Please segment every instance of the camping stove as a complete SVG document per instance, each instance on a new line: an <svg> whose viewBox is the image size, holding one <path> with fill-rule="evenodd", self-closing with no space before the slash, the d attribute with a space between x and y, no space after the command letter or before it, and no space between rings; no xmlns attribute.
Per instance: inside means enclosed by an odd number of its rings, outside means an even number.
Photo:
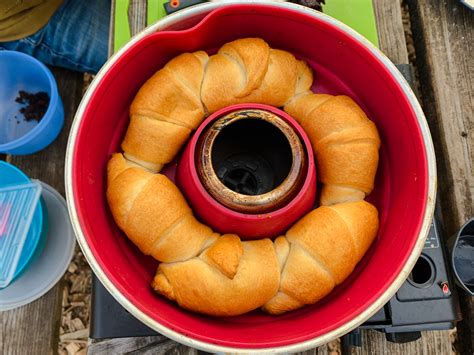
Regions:
<svg viewBox="0 0 474 355"><path fill-rule="evenodd" d="M370 319L342 339L343 348L347 349L351 346L362 346L361 329L374 329L384 332L388 341L400 343L419 339L423 330L445 330L453 328L455 320L460 319L454 284L447 266L447 255L444 244L448 237L441 234L440 221L436 213L422 253L407 280L392 299ZM91 338L97 339L123 337L140 337L158 335L155 331L147 327L122 308L94 276L93 283ZM407 65L398 65L399 69L409 82L413 82L411 67Z"/></svg>

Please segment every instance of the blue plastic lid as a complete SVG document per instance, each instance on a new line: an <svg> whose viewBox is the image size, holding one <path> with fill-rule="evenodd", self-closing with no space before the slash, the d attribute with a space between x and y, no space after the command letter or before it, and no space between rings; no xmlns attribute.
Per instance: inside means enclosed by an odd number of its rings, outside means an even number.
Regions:
<svg viewBox="0 0 474 355"><path fill-rule="evenodd" d="M12 280L15 274L17 267L33 218L34 213L36 209L40 199L42 188L41 184L35 180L27 183L8 185L0 188L0 288L6 287Z"/></svg>

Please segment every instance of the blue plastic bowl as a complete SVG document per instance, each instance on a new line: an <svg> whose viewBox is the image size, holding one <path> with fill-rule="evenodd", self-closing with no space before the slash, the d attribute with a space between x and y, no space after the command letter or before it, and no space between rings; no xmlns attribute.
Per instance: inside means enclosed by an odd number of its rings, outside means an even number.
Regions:
<svg viewBox="0 0 474 355"><path fill-rule="evenodd" d="M58 92L57 84L52 74L46 66L31 56L18 52L17 51L0 51L0 153L19 155L34 153L43 149L55 140L62 128L64 121L64 111L62 102ZM50 101L47 111L39 122L32 120L27 122L18 110L25 105L14 102L21 89L32 94L43 91L49 95Z"/></svg>
<svg viewBox="0 0 474 355"><path fill-rule="evenodd" d="M47 226L45 215L46 211L44 206L44 202L40 199L41 203L38 204L34 214L32 222L26 238L20 258L14 275L14 279L18 277L27 267L34 258L35 255L39 255L43 249L46 240ZM0 187L2 187L13 184L24 183L30 182L30 179L24 173L14 166L3 161L0 161Z"/></svg>

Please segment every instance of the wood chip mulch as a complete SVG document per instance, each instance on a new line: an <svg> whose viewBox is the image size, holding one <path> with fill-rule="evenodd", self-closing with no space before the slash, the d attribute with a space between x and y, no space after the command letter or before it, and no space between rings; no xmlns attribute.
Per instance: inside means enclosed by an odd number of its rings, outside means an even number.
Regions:
<svg viewBox="0 0 474 355"><path fill-rule="evenodd" d="M76 246L75 254L63 279L62 310L62 314L59 334L58 353L61 355L86 355L90 324L91 281L92 272L79 247ZM82 92L84 94L91 82L94 76L89 74L84 74L84 78Z"/></svg>
<svg viewBox="0 0 474 355"><path fill-rule="evenodd" d="M58 351L60 355L85 355L87 352L87 345L89 333L90 311L91 289L91 270L78 246L77 246L74 257L65 275L62 302L62 315L60 328L59 347Z"/></svg>

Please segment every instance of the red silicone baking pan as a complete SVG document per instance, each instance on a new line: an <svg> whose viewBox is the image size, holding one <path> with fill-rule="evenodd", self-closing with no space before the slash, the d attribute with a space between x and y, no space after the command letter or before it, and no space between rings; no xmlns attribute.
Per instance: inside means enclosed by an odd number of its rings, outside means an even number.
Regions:
<svg viewBox="0 0 474 355"><path fill-rule="evenodd" d="M145 324L168 337L187 345L213 352L260 351L280 351L293 352L318 346L342 335L364 322L390 299L409 274L421 251L431 221L435 200L436 177L434 152L428 127L418 102L403 77L384 55L361 36L343 24L324 14L290 3L237 4L207 3L169 16L139 34L109 60L93 81L79 108L71 131L66 160L66 188L71 218L81 247L94 272L112 295L130 312ZM150 285L158 262L142 255L117 227L109 211L106 201L106 164L112 153L118 151L129 121L128 112L130 104L141 85L170 59L179 53L203 49L212 53L224 43L241 37L262 37L273 47L286 50L307 61L314 71L314 92L349 95L356 100L378 127L381 137L380 161L374 191L368 198L380 211L380 229L375 242L350 277L321 302L280 316L269 316L258 310L238 317L218 318L203 316L184 310L153 292Z"/></svg>

